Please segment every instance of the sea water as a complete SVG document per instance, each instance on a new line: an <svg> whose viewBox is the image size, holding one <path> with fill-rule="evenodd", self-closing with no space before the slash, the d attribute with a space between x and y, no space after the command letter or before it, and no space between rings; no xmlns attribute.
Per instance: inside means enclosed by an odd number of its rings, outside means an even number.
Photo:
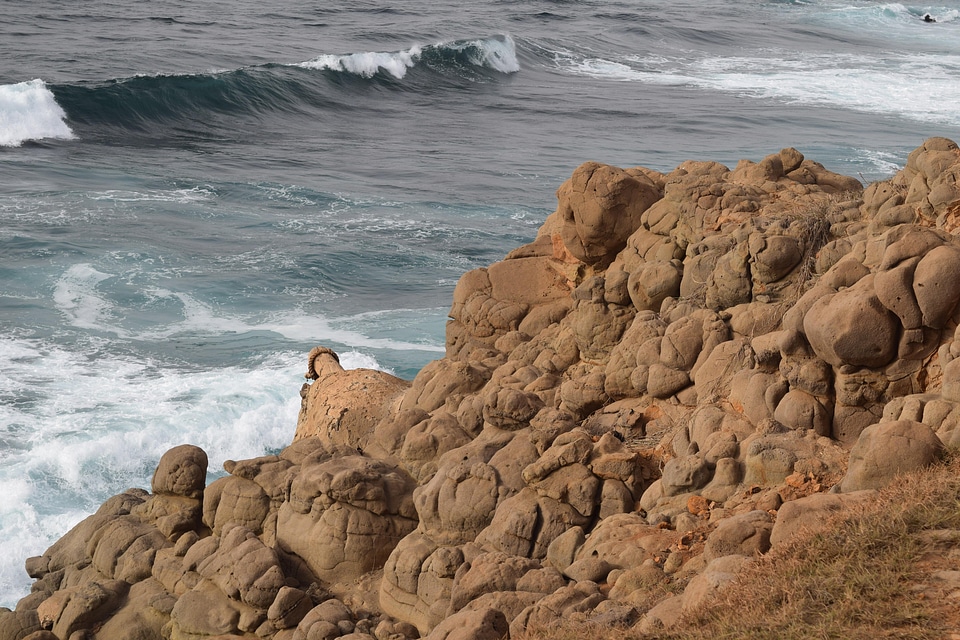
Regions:
<svg viewBox="0 0 960 640"><path fill-rule="evenodd" d="M30 589L22 560L43 550L108 497L132 486L149 488L151 472L165 449L188 441L208 451L213 478L225 461L277 452L293 438L308 350L319 343L336 349L346 367L378 367L410 380L425 363L443 356L445 318L458 277L529 241L555 204L554 191L582 160L669 170L688 158L734 163L792 146L836 171L871 181L887 177L929 135L960 136L960 3L909 4L816 0L633 2L536 0L284 3L280 8L246 0L69 2L5 3L0 24L0 541L0 605L11 606Z"/></svg>

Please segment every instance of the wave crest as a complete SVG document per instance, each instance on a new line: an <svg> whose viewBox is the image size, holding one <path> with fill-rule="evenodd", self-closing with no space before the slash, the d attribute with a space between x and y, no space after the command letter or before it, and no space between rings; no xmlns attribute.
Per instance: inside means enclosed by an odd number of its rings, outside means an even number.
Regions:
<svg viewBox="0 0 960 640"><path fill-rule="evenodd" d="M50 138L59 139L74 139L74 134L66 123L66 114L57 102L53 94L41 78L14 84L0 85L0 146L17 147L28 141Z"/></svg>
<svg viewBox="0 0 960 640"><path fill-rule="evenodd" d="M410 49L394 52L366 52L341 55L325 54L294 66L317 70L328 70L348 73L369 78L383 71L398 80L404 78L408 70L424 62L442 67L445 63L464 64L486 68L502 73L514 73L520 70L514 40L508 35L483 39L467 40L429 45L414 45Z"/></svg>

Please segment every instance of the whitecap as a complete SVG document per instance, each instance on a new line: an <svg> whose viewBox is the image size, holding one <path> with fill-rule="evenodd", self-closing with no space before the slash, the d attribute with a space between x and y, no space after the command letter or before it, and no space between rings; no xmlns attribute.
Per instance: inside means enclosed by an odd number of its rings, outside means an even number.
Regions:
<svg viewBox="0 0 960 640"><path fill-rule="evenodd" d="M315 70L329 70L345 72L369 78L382 71L387 73L399 80L421 60L425 49L446 50L459 53L466 53L470 63L504 73L515 73L520 69L514 40L508 35L489 38L444 42L424 46L417 43L408 49L395 52L365 52L341 55L325 54L308 61L294 65Z"/></svg>
<svg viewBox="0 0 960 640"><path fill-rule="evenodd" d="M66 114L57 102L53 94L40 78L15 84L0 85L0 146L17 147L27 141L51 138L56 139L71 139L75 137L72 131L66 123Z"/></svg>
<svg viewBox="0 0 960 640"><path fill-rule="evenodd" d="M480 53L470 60L478 66L484 66L502 73L515 73L521 69L516 54L516 48L514 40L507 35L502 37L498 37L454 43L446 46L458 51L462 51L473 48Z"/></svg>
<svg viewBox="0 0 960 640"><path fill-rule="evenodd" d="M405 76L408 69L414 66L422 53L422 49L419 45L415 45L408 50L396 52L367 52L344 55L321 55L314 59L297 65L308 69L342 71L369 78L382 70L388 73L397 79L401 79Z"/></svg>

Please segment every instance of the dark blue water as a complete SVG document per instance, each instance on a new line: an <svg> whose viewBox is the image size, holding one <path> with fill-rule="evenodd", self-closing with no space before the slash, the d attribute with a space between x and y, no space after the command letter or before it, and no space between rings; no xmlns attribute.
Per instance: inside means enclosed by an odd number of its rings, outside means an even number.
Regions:
<svg viewBox="0 0 960 640"><path fill-rule="evenodd" d="M960 138L960 2L914 5L816 1L591 2L558 0L440 3L417 0L394 6L377 2L290 3L276 10L258 2L58 2L6 3L0 31L0 527L7 552L0 562L0 605L11 605L30 588L21 559L38 552L107 497L130 486L145 486L162 451L185 441L205 447L213 465L278 449L293 437L306 351L319 342L340 351L347 366L380 366L407 378L443 353L443 324L457 277L528 241L555 204L554 191L579 163L588 159L667 170L690 158L733 163L793 146L834 170L872 180L888 176L929 135Z"/></svg>

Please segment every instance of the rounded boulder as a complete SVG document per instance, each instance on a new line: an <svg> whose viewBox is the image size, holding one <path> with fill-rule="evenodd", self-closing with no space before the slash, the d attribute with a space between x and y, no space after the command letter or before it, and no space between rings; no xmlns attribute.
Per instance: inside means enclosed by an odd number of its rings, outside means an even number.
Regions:
<svg viewBox="0 0 960 640"><path fill-rule="evenodd" d="M153 493L158 494L182 496L192 498L198 498L202 495L205 485L208 460L207 455L204 450L196 446L186 444L172 448L161 457L152 479L151 486Z"/></svg>

